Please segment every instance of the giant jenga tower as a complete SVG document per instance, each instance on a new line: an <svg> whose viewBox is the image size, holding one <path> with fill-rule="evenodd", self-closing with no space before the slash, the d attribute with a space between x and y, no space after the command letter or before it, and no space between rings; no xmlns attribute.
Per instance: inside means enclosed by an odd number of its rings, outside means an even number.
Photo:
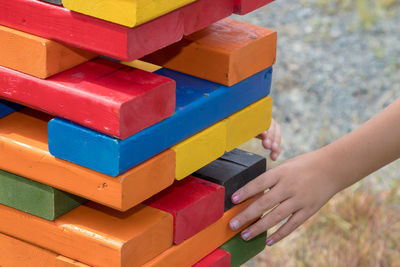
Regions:
<svg viewBox="0 0 400 267"><path fill-rule="evenodd" d="M0 0L0 267L51 266L99 266L104 267L167 266L239 266L265 248L266 232L249 242L242 241L239 234L241 229L235 232L228 227L229 220L249 205L252 200L234 207L229 198L237 189L266 171L266 159L235 148L269 128L272 109L270 94L272 70L276 55L276 31L226 18L233 13L245 14L271 2L266 0L105 0Z"/></svg>

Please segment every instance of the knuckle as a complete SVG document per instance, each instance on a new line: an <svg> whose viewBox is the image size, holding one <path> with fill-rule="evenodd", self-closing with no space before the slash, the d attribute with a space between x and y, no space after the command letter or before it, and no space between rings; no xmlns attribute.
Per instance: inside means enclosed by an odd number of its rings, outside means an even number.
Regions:
<svg viewBox="0 0 400 267"><path fill-rule="evenodd" d="M280 210L276 210L276 212L272 215L274 215L273 217L273 221L275 222L279 222L283 220L285 217L284 212Z"/></svg>
<svg viewBox="0 0 400 267"><path fill-rule="evenodd" d="M262 198L258 200L254 203L254 214L259 215L265 210L265 203Z"/></svg>
<svg viewBox="0 0 400 267"><path fill-rule="evenodd" d="M262 232L266 231L266 227L262 221L260 220L252 226L250 230L253 234L254 235L256 235Z"/></svg>
<svg viewBox="0 0 400 267"><path fill-rule="evenodd" d="M292 230L296 229L299 225L299 221L295 219L293 221L292 219L289 223L288 227L291 231Z"/></svg>
<svg viewBox="0 0 400 267"><path fill-rule="evenodd" d="M284 235L282 231L278 231L274 233L274 240L276 240L276 242L280 240L284 237Z"/></svg>

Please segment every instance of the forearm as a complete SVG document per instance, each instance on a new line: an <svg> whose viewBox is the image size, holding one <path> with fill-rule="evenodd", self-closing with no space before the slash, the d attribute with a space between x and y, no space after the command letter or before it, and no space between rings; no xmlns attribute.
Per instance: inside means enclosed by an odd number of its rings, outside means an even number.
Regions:
<svg viewBox="0 0 400 267"><path fill-rule="evenodd" d="M366 176L384 166L400 157L400 99L398 99L378 115L351 133L318 151L324 159L324 164L333 175L331 177L335 180L334 184L337 186L336 190L339 191L362 179Z"/></svg>

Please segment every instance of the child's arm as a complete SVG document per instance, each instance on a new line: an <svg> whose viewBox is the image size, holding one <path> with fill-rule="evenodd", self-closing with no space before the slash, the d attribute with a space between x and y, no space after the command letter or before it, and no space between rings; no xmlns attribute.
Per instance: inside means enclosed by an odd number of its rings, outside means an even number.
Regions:
<svg viewBox="0 0 400 267"><path fill-rule="evenodd" d="M230 223L231 228L236 229L253 219L260 217L266 211L272 209L269 213L242 233L243 239L249 239L267 230L291 215L290 219L268 238L267 245L272 245L288 235L321 208L333 195L380 168L400 157L400 99L398 99L385 110L356 130L333 143L319 150L299 156L265 173L236 192L232 197L233 203L239 203L267 189L271 189L252 204L245 210L234 218Z"/></svg>

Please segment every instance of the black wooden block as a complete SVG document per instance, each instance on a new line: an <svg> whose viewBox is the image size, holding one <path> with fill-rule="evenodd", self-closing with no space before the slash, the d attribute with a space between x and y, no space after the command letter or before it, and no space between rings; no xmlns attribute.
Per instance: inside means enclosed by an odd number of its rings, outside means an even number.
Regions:
<svg viewBox="0 0 400 267"><path fill-rule="evenodd" d="M226 153L221 157L197 171L194 176L216 183L225 187L225 211L233 207L234 205L231 201L232 194L249 182L265 172L267 167L266 159L258 155L237 149L233 150L233 151Z"/></svg>

